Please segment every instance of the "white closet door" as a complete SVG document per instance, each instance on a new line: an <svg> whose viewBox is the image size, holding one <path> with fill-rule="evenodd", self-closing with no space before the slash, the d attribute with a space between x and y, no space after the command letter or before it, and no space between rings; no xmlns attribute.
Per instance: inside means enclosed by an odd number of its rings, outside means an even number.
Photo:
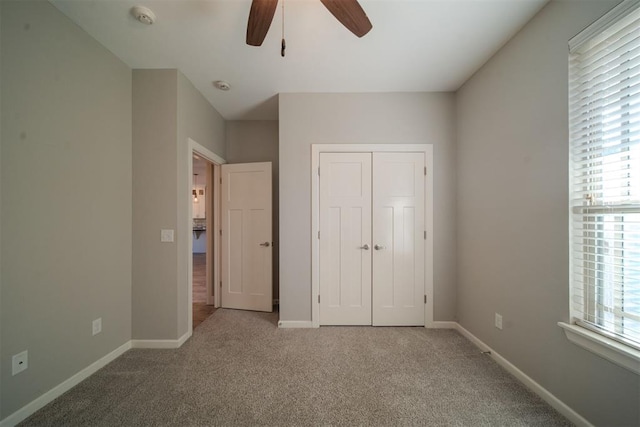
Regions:
<svg viewBox="0 0 640 427"><path fill-rule="evenodd" d="M425 178L424 174L425 158L423 153L373 153L373 285L373 325L386 326L395 326L424 325L425 320L424 291L425 222L424 201Z"/></svg>
<svg viewBox="0 0 640 427"><path fill-rule="evenodd" d="M222 284L221 293L221 307L271 312L273 308L272 293L272 207L271 162L264 163L232 164L222 165L221 203L222 217L221 226L222 230L221 275Z"/></svg>
<svg viewBox="0 0 640 427"><path fill-rule="evenodd" d="M320 324L325 325L371 325L371 194L371 153L320 153L320 253L319 276L320 292Z"/></svg>

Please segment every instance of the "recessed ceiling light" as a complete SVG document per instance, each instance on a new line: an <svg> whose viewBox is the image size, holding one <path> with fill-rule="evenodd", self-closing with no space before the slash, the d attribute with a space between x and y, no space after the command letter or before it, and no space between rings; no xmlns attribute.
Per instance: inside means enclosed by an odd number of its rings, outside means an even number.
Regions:
<svg viewBox="0 0 640 427"><path fill-rule="evenodd" d="M148 8L141 6L135 6L131 8L131 14L140 22L147 25L151 25L155 22L156 18L155 14Z"/></svg>
<svg viewBox="0 0 640 427"><path fill-rule="evenodd" d="M230 84L224 81L218 80L219 81L214 81L213 84L216 88L223 91L227 91L230 90Z"/></svg>

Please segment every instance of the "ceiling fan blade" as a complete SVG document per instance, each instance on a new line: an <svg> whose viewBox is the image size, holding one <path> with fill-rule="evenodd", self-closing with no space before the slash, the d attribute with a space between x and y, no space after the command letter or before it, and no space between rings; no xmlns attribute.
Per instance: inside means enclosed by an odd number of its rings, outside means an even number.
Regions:
<svg viewBox="0 0 640 427"><path fill-rule="evenodd" d="M365 12L360 5L357 0L321 0L325 7L350 31L357 36L361 37L368 33L372 29L372 25Z"/></svg>
<svg viewBox="0 0 640 427"><path fill-rule="evenodd" d="M253 0L251 6L247 27L246 44L253 46L261 46L266 36L274 16L278 1L279 0Z"/></svg>

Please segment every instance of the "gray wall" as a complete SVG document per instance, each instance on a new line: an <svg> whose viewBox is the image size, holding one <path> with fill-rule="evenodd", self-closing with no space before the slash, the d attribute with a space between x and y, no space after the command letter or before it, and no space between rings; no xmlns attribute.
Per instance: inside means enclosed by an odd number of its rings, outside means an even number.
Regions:
<svg viewBox="0 0 640 427"><path fill-rule="evenodd" d="M272 228L274 245L273 258L273 299L279 298L279 183L279 156L278 152L279 132L279 121L228 121L226 129L226 160L230 163L272 162L273 220Z"/></svg>
<svg viewBox="0 0 640 427"><path fill-rule="evenodd" d="M160 243L160 229L176 229L177 219L176 203L177 187L177 70L133 70L133 246L132 339L174 339L178 338L177 321L177 247L175 243Z"/></svg>
<svg viewBox="0 0 640 427"><path fill-rule="evenodd" d="M188 209L192 201L191 195L192 177L188 175L188 164L192 161L192 157L188 150L188 138L190 138L222 158L225 159L225 122L222 117L184 75L178 71L177 89L178 97L177 143L178 185L176 199L178 224L177 225L178 265L177 273L178 297L177 301L178 311L178 336L182 336L188 329L188 265L192 249L189 245L188 236L191 231L189 225L193 219L189 217Z"/></svg>
<svg viewBox="0 0 640 427"><path fill-rule="evenodd" d="M184 75L178 71L178 149L186 148L187 137L192 139L224 159L226 152L226 142L225 137L226 123L222 117ZM192 182L188 178L185 185L190 191ZM190 200L191 192L187 193L187 199ZM191 161L190 155L187 161Z"/></svg>
<svg viewBox="0 0 640 427"><path fill-rule="evenodd" d="M569 320L568 186L567 41L617 2L597 1L552 1L513 39L468 81L457 94L458 156L458 317L462 325L595 425L640 425L640 378L570 343L555 322ZM501 332L493 326L495 311L503 315L504 328Z"/></svg>
<svg viewBox="0 0 640 427"><path fill-rule="evenodd" d="M225 152L225 125L223 119L183 75L178 70L133 70L133 77L133 243L133 339L149 340L162 339L176 339L188 332L188 291L187 272L190 249L188 242L188 207L190 202L190 178L187 171L191 157L188 152L187 137L192 139L224 158ZM160 243L160 232L163 228L176 230L174 243Z"/></svg>
<svg viewBox="0 0 640 427"><path fill-rule="evenodd" d="M455 110L454 95L449 93L385 93L381 94L281 94L279 111L280 123L280 316L281 320L311 320L311 143L387 144L418 143L434 144L434 321L455 320L456 299L455 160Z"/></svg>
<svg viewBox="0 0 640 427"><path fill-rule="evenodd" d="M1 418L5 417L128 341L131 335L131 226L132 203L131 70L46 1L1 1L1 29L2 151L1 272L2 298L1 315L2 363ZM29 350L29 369L11 377L11 356L24 350ZM102 317L103 329L101 334L92 337L92 320Z"/></svg>

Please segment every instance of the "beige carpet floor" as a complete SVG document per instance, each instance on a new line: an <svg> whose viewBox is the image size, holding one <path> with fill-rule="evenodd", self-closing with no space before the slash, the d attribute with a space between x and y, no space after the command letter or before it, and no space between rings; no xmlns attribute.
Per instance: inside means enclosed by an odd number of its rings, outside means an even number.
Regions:
<svg viewBox="0 0 640 427"><path fill-rule="evenodd" d="M219 309L196 330L191 338L179 350L131 350L26 420L24 426L297 426L336 425L394 426L398 425L449 426L564 426L570 423L455 331L418 328L328 327L317 329L277 329L277 313L260 313Z"/></svg>

